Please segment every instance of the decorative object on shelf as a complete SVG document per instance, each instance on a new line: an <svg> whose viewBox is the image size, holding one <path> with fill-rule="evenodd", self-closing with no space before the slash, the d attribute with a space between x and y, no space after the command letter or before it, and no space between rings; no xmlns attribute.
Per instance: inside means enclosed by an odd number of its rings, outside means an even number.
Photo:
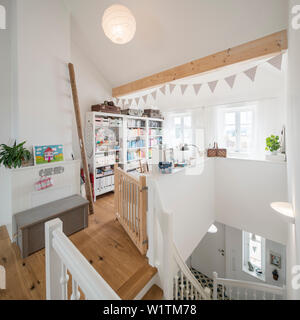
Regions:
<svg viewBox="0 0 300 320"><path fill-rule="evenodd" d="M143 116L151 118L165 119L164 118L159 109L144 109L144 111Z"/></svg>
<svg viewBox="0 0 300 320"><path fill-rule="evenodd" d="M282 154L285 154L286 152L286 129L284 125L281 132L280 144L281 146L280 152L281 151Z"/></svg>
<svg viewBox="0 0 300 320"><path fill-rule="evenodd" d="M266 160L273 161L282 162L286 161L286 157L285 153L279 152L277 151L282 151L282 145L284 150L285 150L285 128L283 128L281 135L281 143L279 136L272 135L266 138L266 146L265 150L270 152L268 153L270 154L266 154Z"/></svg>
<svg viewBox="0 0 300 320"><path fill-rule="evenodd" d="M215 141L213 148L209 148L207 151L207 157L219 157L226 158L227 156L227 149L222 149L221 147L221 149L219 148L217 143Z"/></svg>
<svg viewBox="0 0 300 320"><path fill-rule="evenodd" d="M34 163L35 165L46 164L51 163L64 161L63 149L63 145L47 145L45 146L34 146Z"/></svg>
<svg viewBox="0 0 300 320"><path fill-rule="evenodd" d="M281 269L281 255L279 254L273 253L275 252L270 252L270 264L275 266L280 269Z"/></svg>
<svg viewBox="0 0 300 320"><path fill-rule="evenodd" d="M29 162L29 161L32 157L30 151L25 148L24 147L26 141L21 143L17 145L17 142L15 141L13 146L11 147L3 143L0 147L0 165L2 164L7 168L11 169L12 168L19 168L23 166L28 166Z"/></svg>
<svg viewBox="0 0 300 320"><path fill-rule="evenodd" d="M279 136L272 135L266 138L266 146L265 150L268 151L270 151L273 155L277 155L278 150L280 149L280 145Z"/></svg>
<svg viewBox="0 0 300 320"><path fill-rule="evenodd" d="M171 174L172 172L173 163L171 162L159 162L159 166L158 164L160 171L160 173L165 174Z"/></svg>
<svg viewBox="0 0 300 320"><path fill-rule="evenodd" d="M261 276L262 276L263 273L262 269L258 268L255 268L255 271L256 275Z"/></svg>
<svg viewBox="0 0 300 320"><path fill-rule="evenodd" d="M272 271L273 278L276 282L277 280L278 282L279 276L277 269L275 269Z"/></svg>
<svg viewBox="0 0 300 320"><path fill-rule="evenodd" d="M102 20L102 27L106 36L115 44L125 44L131 41L134 37L136 30L136 21L133 15L129 9L123 5L115 4L106 9L103 15Z"/></svg>
<svg viewBox="0 0 300 320"><path fill-rule="evenodd" d="M255 271L254 270L254 268L251 262L249 260L248 262L248 270L251 272Z"/></svg>
<svg viewBox="0 0 300 320"><path fill-rule="evenodd" d="M122 114L132 116L138 117L142 117L143 115L143 110L141 109L137 109L127 108L129 109L125 109L121 111Z"/></svg>
<svg viewBox="0 0 300 320"><path fill-rule="evenodd" d="M104 103L95 105L92 105L91 110L94 112L101 112L117 114L121 114L121 108L117 106L115 106L113 101L104 101Z"/></svg>

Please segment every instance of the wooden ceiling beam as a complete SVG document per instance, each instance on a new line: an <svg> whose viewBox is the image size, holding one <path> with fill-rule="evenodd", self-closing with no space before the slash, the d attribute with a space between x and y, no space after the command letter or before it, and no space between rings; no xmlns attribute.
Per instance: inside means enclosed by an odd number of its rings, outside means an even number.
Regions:
<svg viewBox="0 0 300 320"><path fill-rule="evenodd" d="M154 87L180 79L196 75L230 65L237 63L262 57L278 53L287 49L288 47L287 30L283 30L256 40L252 41L246 43L208 56L155 74L133 82L112 89L112 97L118 97Z"/></svg>

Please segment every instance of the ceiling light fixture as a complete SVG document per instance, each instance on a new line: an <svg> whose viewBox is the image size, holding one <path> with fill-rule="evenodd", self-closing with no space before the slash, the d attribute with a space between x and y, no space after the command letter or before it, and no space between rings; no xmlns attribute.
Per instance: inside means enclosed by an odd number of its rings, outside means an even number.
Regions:
<svg viewBox="0 0 300 320"><path fill-rule="evenodd" d="M125 44L129 42L133 39L136 31L136 21L130 10L126 7L122 5L116 4L106 9L103 16L102 21L102 26L105 34L113 43L120 44Z"/></svg>
<svg viewBox="0 0 300 320"><path fill-rule="evenodd" d="M275 212L279 213L281 217L282 217L288 222L293 224L295 223L295 219L293 207L290 203L286 202L274 202L272 203L271 204L271 208L276 211Z"/></svg>
<svg viewBox="0 0 300 320"><path fill-rule="evenodd" d="M212 224L209 229L208 232L213 234L216 233L217 233L218 229L217 228L214 224Z"/></svg>

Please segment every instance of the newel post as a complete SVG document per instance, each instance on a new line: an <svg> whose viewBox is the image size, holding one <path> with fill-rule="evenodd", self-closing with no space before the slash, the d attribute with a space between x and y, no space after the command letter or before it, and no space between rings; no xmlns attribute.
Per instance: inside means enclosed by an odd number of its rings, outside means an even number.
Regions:
<svg viewBox="0 0 300 320"><path fill-rule="evenodd" d="M62 231L63 227L62 221L59 219L55 219L45 223L45 245L46 267L46 300L63 300L63 294L60 281L61 279L62 264L60 259L58 255L54 249L52 243L53 237L53 233L55 230Z"/></svg>
<svg viewBox="0 0 300 320"><path fill-rule="evenodd" d="M217 272L213 272L213 300L217 300L217 286L218 288L217 281L218 276Z"/></svg>

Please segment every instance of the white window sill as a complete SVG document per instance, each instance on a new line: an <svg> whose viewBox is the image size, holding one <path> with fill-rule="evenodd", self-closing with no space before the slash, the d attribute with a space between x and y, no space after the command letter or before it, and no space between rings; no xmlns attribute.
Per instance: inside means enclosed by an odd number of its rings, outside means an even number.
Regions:
<svg viewBox="0 0 300 320"><path fill-rule="evenodd" d="M265 158L253 157L248 157L236 155L232 155L230 154L227 156L228 157L223 159L238 160L253 161L262 162L273 163L286 165L287 162L285 161L280 161L266 160Z"/></svg>
<svg viewBox="0 0 300 320"><path fill-rule="evenodd" d="M265 282L265 277L264 272L262 275L258 275L255 271L249 271L247 267L245 266L243 266L242 270L249 275L264 282Z"/></svg>

